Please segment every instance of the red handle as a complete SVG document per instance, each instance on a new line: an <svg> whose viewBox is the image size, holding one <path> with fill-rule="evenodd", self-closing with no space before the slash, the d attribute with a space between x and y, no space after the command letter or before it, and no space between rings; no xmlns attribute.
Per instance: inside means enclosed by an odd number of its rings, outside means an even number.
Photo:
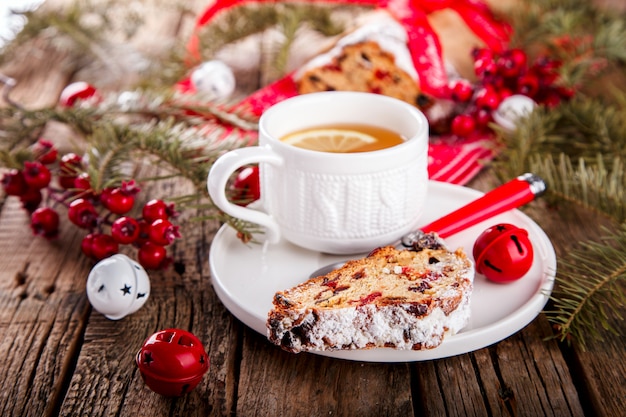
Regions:
<svg viewBox="0 0 626 417"><path fill-rule="evenodd" d="M527 173L516 178L498 187L479 198L421 228L424 233L435 232L442 238L449 236L503 212L527 204L545 191L546 185L542 179L533 174Z"/></svg>

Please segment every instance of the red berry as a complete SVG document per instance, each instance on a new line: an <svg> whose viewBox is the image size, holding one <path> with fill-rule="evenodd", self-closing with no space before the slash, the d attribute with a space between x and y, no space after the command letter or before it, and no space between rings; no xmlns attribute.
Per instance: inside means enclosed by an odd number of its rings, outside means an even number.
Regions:
<svg viewBox="0 0 626 417"><path fill-rule="evenodd" d="M561 61L555 60L544 56L537 59L533 65L532 70L540 75L546 76L547 75L553 74L561 67L562 63Z"/></svg>
<svg viewBox="0 0 626 417"><path fill-rule="evenodd" d="M74 180L74 185L73 189L77 192L78 196L85 198L89 198L89 199L93 198L94 194L93 190L91 186L90 178L88 173L80 173Z"/></svg>
<svg viewBox="0 0 626 417"><path fill-rule="evenodd" d="M4 174L1 181L4 192L8 195L17 196L23 195L28 190L28 186L24 178L22 171L16 169L12 169Z"/></svg>
<svg viewBox="0 0 626 417"><path fill-rule="evenodd" d="M152 243L163 246L169 245L171 243L177 238L180 237L179 228L178 226L172 225L170 221L166 219L158 219L151 223L149 230L149 238Z"/></svg>
<svg viewBox="0 0 626 417"><path fill-rule="evenodd" d="M497 108L501 101L499 93L492 87L487 86L480 89L477 93L475 101L476 106L482 109L494 110Z"/></svg>
<svg viewBox="0 0 626 417"><path fill-rule="evenodd" d="M112 236L105 234L96 233L92 235L91 244L91 256L97 260L101 260L105 258L109 257L119 252L119 247L118 243L114 240Z"/></svg>
<svg viewBox="0 0 626 417"><path fill-rule="evenodd" d="M470 100L473 95L473 88L470 82L466 80L458 80L450 82L450 86L451 92L451 96L454 101L461 102L466 102Z"/></svg>
<svg viewBox="0 0 626 417"><path fill-rule="evenodd" d="M516 49L511 49L504 52L502 54L497 61L498 66L498 70L500 74L506 77L516 77L520 75L522 71L526 66L527 60L526 54L523 50L515 48Z"/></svg>
<svg viewBox="0 0 626 417"><path fill-rule="evenodd" d="M63 155L60 162L59 183L62 188L66 189L70 189L74 187L74 181L77 176L82 168L82 161L81 157L73 153L70 153Z"/></svg>
<svg viewBox="0 0 626 417"><path fill-rule="evenodd" d="M100 203L101 203L106 207L108 199L109 199L110 195L114 188L110 188L110 187L102 190L99 197Z"/></svg>
<svg viewBox="0 0 626 417"><path fill-rule="evenodd" d="M478 77L483 78L488 77L496 73L498 68L495 61L491 58L480 58L474 62L474 67L475 73Z"/></svg>
<svg viewBox="0 0 626 417"><path fill-rule="evenodd" d="M59 215L55 210L49 207L40 207L32 213L30 226L34 234L50 239L57 237L59 230Z"/></svg>
<svg viewBox="0 0 626 417"><path fill-rule="evenodd" d="M149 237L150 227L151 224L144 220L140 220L138 221L139 229L139 234L134 244L139 247L143 245L145 243L149 241Z"/></svg>
<svg viewBox="0 0 626 417"><path fill-rule="evenodd" d="M53 143L47 140L43 139L39 139L37 143L33 146L33 152L37 160L43 164L51 164L55 162L57 158L58 152Z"/></svg>
<svg viewBox="0 0 626 417"><path fill-rule="evenodd" d="M31 213L36 210L39 206L43 199L42 195L41 190L33 188L28 188L26 192L19 197L21 202L24 209Z"/></svg>
<svg viewBox="0 0 626 417"><path fill-rule="evenodd" d="M87 200L79 198L71 202L68 208L68 217L71 222L82 228L89 229L95 227L98 221L98 214L92 203Z"/></svg>
<svg viewBox="0 0 626 417"><path fill-rule="evenodd" d="M116 188L111 191L108 195L106 199L103 203L107 209L114 213L119 214L124 214L130 211L134 204L135 199L134 195L128 194L123 192L120 188Z"/></svg>
<svg viewBox="0 0 626 417"><path fill-rule="evenodd" d="M88 234L82 239L81 244L81 249L83 253L84 254L88 257L92 257L93 255L93 250L92 250L94 234Z"/></svg>
<svg viewBox="0 0 626 417"><path fill-rule="evenodd" d="M530 73L523 75L518 78L518 83L517 92L532 98L536 95L539 90L540 81L537 75Z"/></svg>
<svg viewBox="0 0 626 417"><path fill-rule="evenodd" d="M166 263L166 250L164 247L151 242L146 242L139 248L137 257L139 262L144 268L149 269L159 269L163 268Z"/></svg>
<svg viewBox="0 0 626 417"><path fill-rule="evenodd" d="M481 109L477 109L472 115L475 121L477 127L483 128L487 127L489 123L493 121L491 109L490 110L482 108Z"/></svg>
<svg viewBox="0 0 626 417"><path fill-rule="evenodd" d="M142 213L143 217L147 222L151 223L155 220L160 219L167 219L171 217L175 217L178 213L175 211L174 204L166 204L163 200L154 199L147 202L142 209Z"/></svg>
<svg viewBox="0 0 626 417"><path fill-rule="evenodd" d="M481 59L486 59L493 60L494 58L494 53L491 49L487 48L474 48L471 53L473 58L474 58L474 61Z"/></svg>
<svg viewBox="0 0 626 417"><path fill-rule="evenodd" d="M514 94L513 91L507 88L501 88L503 89L499 89L498 92L500 99L500 103L506 99Z"/></svg>
<svg viewBox="0 0 626 417"><path fill-rule="evenodd" d="M140 232L140 227L138 222L134 218L125 216L121 217L114 221L111 227L111 235L118 243L123 244L130 244L136 241L139 236Z"/></svg>
<svg viewBox="0 0 626 417"><path fill-rule="evenodd" d="M37 161L33 162L28 161L24 163L24 168L23 173L24 179L27 185L32 188L39 189L45 188L50 182L51 178L51 173L47 167L40 162Z"/></svg>
<svg viewBox="0 0 626 417"><path fill-rule="evenodd" d="M75 105L78 100L84 100L92 98L97 98L97 90L91 85L85 82L80 81L72 83L65 87L61 93L59 100L59 104L66 107L71 107Z"/></svg>
<svg viewBox="0 0 626 417"><path fill-rule="evenodd" d="M78 191L82 192L87 191L89 191L91 188L90 178L88 173L80 173L74 180L74 188Z"/></svg>
<svg viewBox="0 0 626 417"><path fill-rule="evenodd" d="M462 137L466 137L474 131L476 127L476 123L472 116L465 114L461 114L454 117L452 121L451 130L453 134Z"/></svg>
<svg viewBox="0 0 626 417"><path fill-rule="evenodd" d="M234 199L239 200L244 204L260 199L260 191L259 166L253 166L251 167L247 167L240 171L233 182L233 189L235 192Z"/></svg>
<svg viewBox="0 0 626 417"><path fill-rule="evenodd" d="M125 214L131 210L135 201L135 196L140 190L136 185L134 180L126 182L122 182L121 186L101 195L101 201L105 206L108 209L112 212L118 214Z"/></svg>

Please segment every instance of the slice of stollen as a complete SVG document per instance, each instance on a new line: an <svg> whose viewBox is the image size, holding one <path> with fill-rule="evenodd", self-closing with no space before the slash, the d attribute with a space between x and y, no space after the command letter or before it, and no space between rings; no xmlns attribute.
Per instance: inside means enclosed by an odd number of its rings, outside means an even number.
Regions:
<svg viewBox="0 0 626 417"><path fill-rule="evenodd" d="M441 344L445 335L455 334L468 323L470 315L470 299L473 286L474 270L473 265L462 249L451 251L445 248L427 248L419 251L401 250L388 246L377 249L365 258L347 262L343 267L326 275L313 278L293 288L275 293L273 303L275 307L269 312L267 323L268 337L271 342L290 352L350 349L362 349L380 347L417 350L435 348Z"/></svg>

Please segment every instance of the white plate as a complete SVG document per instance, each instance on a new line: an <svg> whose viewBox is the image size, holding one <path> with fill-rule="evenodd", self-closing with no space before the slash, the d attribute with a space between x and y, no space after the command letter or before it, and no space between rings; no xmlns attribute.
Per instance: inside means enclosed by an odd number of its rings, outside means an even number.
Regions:
<svg viewBox="0 0 626 417"><path fill-rule="evenodd" d="M456 335L446 337L439 347L423 351L399 350L388 348L342 351L314 352L321 355L351 360L373 362L400 362L430 360L462 354L491 345L517 332L533 320L545 306L553 287L554 276L556 272L556 256L550 240L539 226L519 210L511 210L447 238L446 242L452 250L462 246L470 257L474 241L486 228L499 223L510 223L527 230L534 249L534 262L529 272L518 281L508 284L494 284L480 274L476 274L471 304L471 319L469 325ZM209 259L213 285L219 298L230 312L245 324L261 334L266 335L266 320L275 292L289 288L308 279L310 273L324 265L347 258L305 250L285 241L272 245L245 245L237 238L234 229L224 225L216 235L212 244ZM428 190L428 204L421 220L425 224L481 196L480 192L457 185L431 181Z"/></svg>

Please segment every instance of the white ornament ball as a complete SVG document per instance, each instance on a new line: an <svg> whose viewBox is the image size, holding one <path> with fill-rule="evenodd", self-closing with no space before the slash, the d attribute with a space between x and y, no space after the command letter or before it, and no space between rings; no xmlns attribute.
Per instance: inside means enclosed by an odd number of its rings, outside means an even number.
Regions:
<svg viewBox="0 0 626 417"><path fill-rule="evenodd" d="M118 96L117 100L117 104L122 111L129 111L135 108L139 107L142 96L140 92L136 91L124 91Z"/></svg>
<svg viewBox="0 0 626 417"><path fill-rule="evenodd" d="M494 121L506 130L513 131L516 129L516 122L521 118L526 117L533 111L537 104L532 99L527 96L521 95L513 95L504 99L493 114Z"/></svg>
<svg viewBox="0 0 626 417"><path fill-rule="evenodd" d="M212 99L219 99L228 98L234 92L236 84L233 72L226 64L218 60L212 60L203 63L191 73L191 81L197 92L208 96Z"/></svg>
<svg viewBox="0 0 626 417"><path fill-rule="evenodd" d="M123 254L117 254L99 261L92 269L87 280L86 290L88 298L93 308L111 320L118 320L135 312L144 305L149 296L150 290L150 280L145 270L140 264Z"/></svg>

